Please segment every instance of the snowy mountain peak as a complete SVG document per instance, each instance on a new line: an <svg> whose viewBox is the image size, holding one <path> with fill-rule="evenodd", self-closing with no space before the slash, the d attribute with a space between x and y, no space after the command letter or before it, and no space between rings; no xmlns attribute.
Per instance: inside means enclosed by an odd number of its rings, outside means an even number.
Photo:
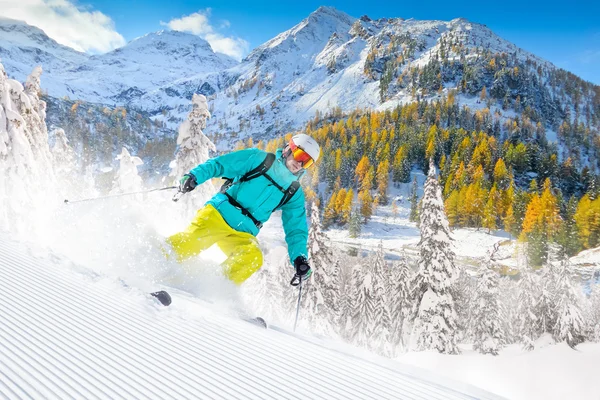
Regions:
<svg viewBox="0 0 600 400"><path fill-rule="evenodd" d="M342 33L346 33L355 21L355 19L347 14L332 7L321 6L288 32L296 36L301 33L306 33L310 35L315 35L315 38L319 38L324 34L328 37L335 32Z"/></svg>
<svg viewBox="0 0 600 400"><path fill-rule="evenodd" d="M69 47L60 44L51 38L42 30L23 21L0 17L0 57L8 74L12 78L24 81L34 67L38 65L42 66L45 72L52 74L64 70L77 63L83 63L90 57L86 54L79 52Z"/></svg>
<svg viewBox="0 0 600 400"><path fill-rule="evenodd" d="M344 37L346 37L351 27L356 19L332 7L321 6L298 24L258 47L249 54L244 61L254 61L259 62L275 54L287 53L285 57L289 62L294 56L300 57L302 60L311 61L323 49L333 34ZM294 55L290 54L290 52L297 54Z"/></svg>
<svg viewBox="0 0 600 400"><path fill-rule="evenodd" d="M222 60L225 67L231 67L237 63L233 58L217 56L208 42L197 35L178 31L166 30L161 30L136 38L123 47L115 50L107 54L95 57L99 59L122 58L135 54L135 58L143 57L149 57L155 61L162 60L163 63L166 60L171 63L174 61L183 60L192 64L196 64L205 62L209 59Z"/></svg>
<svg viewBox="0 0 600 400"><path fill-rule="evenodd" d="M321 20L325 18L331 18L352 23L355 19L344 12L337 9L333 7L327 6L321 6L309 15L308 19L316 21Z"/></svg>
<svg viewBox="0 0 600 400"><path fill-rule="evenodd" d="M0 48L7 48L11 46L18 46L23 47L36 48L63 58L73 58L71 57L88 58L85 54L77 51L69 47L60 44L50 37L41 29L37 27L29 25L24 21L0 17Z"/></svg>
<svg viewBox="0 0 600 400"><path fill-rule="evenodd" d="M151 48L159 50L163 50L168 47L186 47L190 46L202 51L213 52L213 50L209 43L205 40L196 35L188 33L170 30L160 30L137 38L128 43L125 47L138 50L141 49Z"/></svg>

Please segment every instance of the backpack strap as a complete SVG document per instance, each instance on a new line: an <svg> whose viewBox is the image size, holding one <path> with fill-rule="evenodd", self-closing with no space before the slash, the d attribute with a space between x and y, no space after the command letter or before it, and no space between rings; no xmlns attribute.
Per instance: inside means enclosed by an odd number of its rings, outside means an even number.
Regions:
<svg viewBox="0 0 600 400"><path fill-rule="evenodd" d="M239 209L241 213L250 219L255 225L258 229L262 228L263 224L259 221L244 207L238 202L230 195L226 192L224 192L225 196L227 197L230 204Z"/></svg>
<svg viewBox="0 0 600 400"><path fill-rule="evenodd" d="M279 208L284 206L294 195L296 193L300 186L300 182L297 180L292 182L292 183L288 188L288 189L284 191L284 195L279 204L273 209L276 210Z"/></svg>
<svg viewBox="0 0 600 400"><path fill-rule="evenodd" d="M264 172L264 177L267 179L276 187L283 193L283 197L277 206L272 210L274 211L278 209L287 203L294 195L299 188L300 184L298 180L293 181L290 186L286 189L279 185L272 177L265 173Z"/></svg>
<svg viewBox="0 0 600 400"><path fill-rule="evenodd" d="M256 178L262 175L267 179L283 193L283 197L277 206L272 210L274 211L283 206L291 199L300 187L300 182L297 180L291 183L291 184L286 190L281 186L270 176L266 173L271 167L275 159L275 154L271 153L267 153L267 155L262 163L252 170L242 176L238 182L245 182ZM221 186L220 192L226 195L230 204L237 208L254 223L258 229L262 229L262 223L254 218L252 214L229 194L227 190L236 183L233 178L223 178L227 181Z"/></svg>
<svg viewBox="0 0 600 400"><path fill-rule="evenodd" d="M275 159L275 154L271 153L267 153L267 155L262 163L255 168L244 175L240 178L240 182L243 182L251 180L261 175L264 175L271 167Z"/></svg>
<svg viewBox="0 0 600 400"><path fill-rule="evenodd" d="M271 167L275 159L275 154L271 153L267 153L267 155L261 164L256 167L242 176L239 180L239 182L243 182L251 180L256 178L262 175L269 176L265 174ZM219 191L224 194L234 183L234 178L223 177L225 180Z"/></svg>

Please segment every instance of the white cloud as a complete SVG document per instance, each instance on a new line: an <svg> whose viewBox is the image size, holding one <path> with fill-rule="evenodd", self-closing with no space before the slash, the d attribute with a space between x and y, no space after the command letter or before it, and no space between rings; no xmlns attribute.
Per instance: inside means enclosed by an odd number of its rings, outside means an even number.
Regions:
<svg viewBox="0 0 600 400"><path fill-rule="evenodd" d="M124 38L116 31L112 19L99 11L90 10L75 4L70 0L0 0L0 14L5 17L24 21L45 31L47 35L59 43L83 52L98 53L106 52L122 46L126 43Z"/></svg>
<svg viewBox="0 0 600 400"><path fill-rule="evenodd" d="M209 42L214 51L228 55L240 61L249 48L249 44L246 40L236 37L228 37L217 31L209 21L210 13L210 8L179 18L173 19L167 23L161 21L161 25L167 26L173 30L193 33L201 37ZM229 27L230 25L228 21L223 21L220 27Z"/></svg>

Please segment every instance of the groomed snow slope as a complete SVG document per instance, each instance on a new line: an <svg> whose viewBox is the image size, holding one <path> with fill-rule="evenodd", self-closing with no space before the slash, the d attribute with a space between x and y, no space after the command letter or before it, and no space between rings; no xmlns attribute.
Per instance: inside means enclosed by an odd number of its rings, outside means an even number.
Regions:
<svg viewBox="0 0 600 400"><path fill-rule="evenodd" d="M84 269L71 266L55 255L41 253L0 235L0 393L2 399L138 398L142 399L271 398L450 399L499 398L473 387L443 380L423 371L382 359L367 360L346 352L320 346L316 339L304 338L279 330L266 330L232 317L223 316L183 295L175 295L173 305L168 308L161 307L138 290Z"/></svg>

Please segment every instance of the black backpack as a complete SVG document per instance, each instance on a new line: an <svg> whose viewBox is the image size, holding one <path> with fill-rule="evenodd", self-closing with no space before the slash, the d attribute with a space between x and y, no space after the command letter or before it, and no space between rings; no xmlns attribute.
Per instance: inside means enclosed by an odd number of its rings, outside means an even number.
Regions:
<svg viewBox="0 0 600 400"><path fill-rule="evenodd" d="M234 179L224 177L225 181L220 190L220 192L226 195L230 203L241 211L243 215L244 215L251 219L258 229L262 229L262 223L254 218L254 216L244 207L235 200L227 191L235 184L248 181L256 178L260 176L264 176L283 193L282 199L272 212L284 206L294 195L301 185L297 179L286 189L282 187L276 182L266 173L271 167L275 159L275 154L271 153L267 153L267 155L262 163L252 170L243 175L236 183Z"/></svg>

